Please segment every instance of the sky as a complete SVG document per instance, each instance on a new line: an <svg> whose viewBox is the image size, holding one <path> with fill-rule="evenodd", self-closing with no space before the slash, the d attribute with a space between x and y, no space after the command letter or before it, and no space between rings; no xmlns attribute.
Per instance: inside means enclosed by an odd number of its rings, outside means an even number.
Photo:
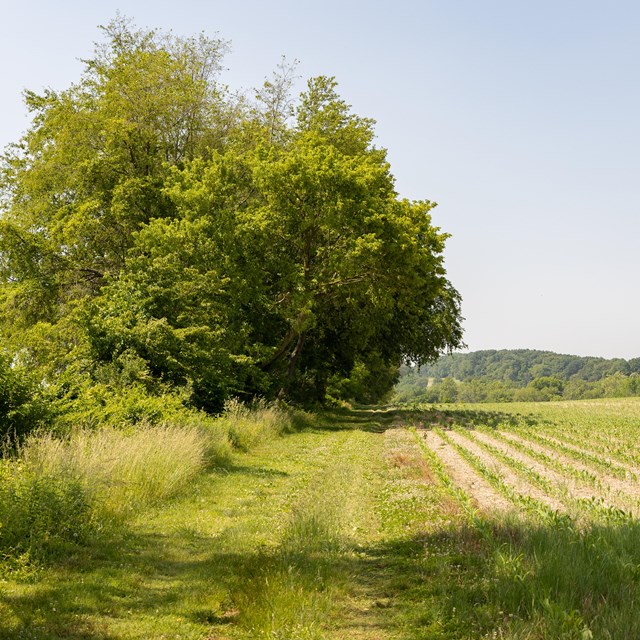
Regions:
<svg viewBox="0 0 640 640"><path fill-rule="evenodd" d="M640 357L640 143L640 3L631 1L507 0L284 1L106 0L99 1L0 0L0 148L18 139L30 123L22 101L22 90L63 89L79 79L85 60L101 37L98 25L108 23L118 11L142 27L155 27L186 36L203 32L232 42L223 78L231 87L250 91L272 73L283 55L299 62L300 90L307 78L318 75L336 76L342 96L358 115L376 119L377 145L387 149L399 196L438 202L433 223L451 235L444 254L449 278L462 295L466 345L469 350L515 348L543 349L568 354L631 358Z"/></svg>

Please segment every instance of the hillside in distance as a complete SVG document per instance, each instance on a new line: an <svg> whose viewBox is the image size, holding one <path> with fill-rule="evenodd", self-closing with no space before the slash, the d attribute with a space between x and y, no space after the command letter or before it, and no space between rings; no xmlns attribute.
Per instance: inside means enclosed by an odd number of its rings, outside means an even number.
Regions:
<svg viewBox="0 0 640 640"><path fill-rule="evenodd" d="M640 357L629 360L574 356L545 351L519 349L515 350L487 350L468 353L456 353L444 356L432 364L420 368L407 366L402 368L400 379L395 389L395 401L458 402L486 402L543 401L565 399L583 399L609 397L623 397L640 395Z"/></svg>
<svg viewBox="0 0 640 640"><path fill-rule="evenodd" d="M563 380L577 379L594 382L617 373L628 375L640 372L640 358L625 360L620 358L610 359L559 354L549 351L523 349L509 350L485 350L468 353L458 353L442 356L436 363L420 368L419 375L431 378L454 378L458 380L470 380L476 378L513 383L524 386L536 378L553 376Z"/></svg>

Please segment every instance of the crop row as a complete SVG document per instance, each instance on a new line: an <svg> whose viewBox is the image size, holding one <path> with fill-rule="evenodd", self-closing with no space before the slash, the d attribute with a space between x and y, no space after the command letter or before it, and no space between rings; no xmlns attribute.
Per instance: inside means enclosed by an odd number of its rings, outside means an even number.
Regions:
<svg viewBox="0 0 640 640"><path fill-rule="evenodd" d="M483 479L512 504L514 511L520 511L527 517L553 522L560 518L568 518L582 526L585 522L599 522L605 524L634 519L640 505L632 483L625 485L626 491L621 490L618 484L615 491L607 484L607 477L584 468L576 468L554 456L552 447L548 452L532 448L525 440L515 440L501 433L463 429L446 430L434 429L437 436L468 464L476 475ZM440 478L448 477L446 467L438 460L436 452L430 450L429 457L432 463L437 459ZM482 505L477 496L470 495L466 500L479 504L480 510L491 510L491 505ZM553 445L564 454L564 448L554 441L548 441L541 438L548 446ZM617 478L611 477L609 482L615 482ZM602 468L611 469L603 463Z"/></svg>

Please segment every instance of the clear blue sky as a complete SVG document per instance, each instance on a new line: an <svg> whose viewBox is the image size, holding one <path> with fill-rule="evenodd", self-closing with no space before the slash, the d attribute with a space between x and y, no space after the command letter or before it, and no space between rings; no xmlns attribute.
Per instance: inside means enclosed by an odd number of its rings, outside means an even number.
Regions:
<svg viewBox="0 0 640 640"><path fill-rule="evenodd" d="M103 0L99 2L2 0L0 19L1 100L0 105L0 146L16 140L28 124L21 98L22 89L65 88L81 74L82 62L100 36L97 25L107 23L119 10L141 26L171 29L177 34L216 33L233 43L225 77L230 86L248 89L261 83L283 55L300 60L300 76L335 75L342 94L358 114L377 119L378 144L387 148L400 195L437 201L434 221L452 235L445 254L449 276L462 295L467 344L471 350L490 348L535 348L573 354L631 358L640 356L640 36L640 3L555 0L324 1L173 1Z"/></svg>

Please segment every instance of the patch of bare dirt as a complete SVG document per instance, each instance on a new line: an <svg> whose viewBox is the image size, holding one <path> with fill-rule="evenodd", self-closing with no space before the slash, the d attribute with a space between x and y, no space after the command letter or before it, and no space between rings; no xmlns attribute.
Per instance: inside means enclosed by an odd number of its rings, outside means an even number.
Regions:
<svg viewBox="0 0 640 640"><path fill-rule="evenodd" d="M503 479L505 483L509 485L518 493L524 496L529 496L540 502L545 504L554 510L564 511L565 507L562 502L551 496L525 479L479 445L458 432L452 432L450 435L451 439L462 446L480 459L484 465L498 473ZM484 435L475 431L473 435ZM498 444L493 441L492 444Z"/></svg>
<svg viewBox="0 0 640 640"><path fill-rule="evenodd" d="M452 481L466 493L478 509L486 513L504 512L514 510L513 504L501 495L466 462L453 446L447 443L432 430L426 430L421 433L425 441L429 447L440 459Z"/></svg>
<svg viewBox="0 0 640 640"><path fill-rule="evenodd" d="M407 430L398 428L399 429L390 429L385 432L385 458L387 463L396 468L402 469L414 478L418 478L426 482L433 483L435 480L433 472L424 457L421 453L413 437Z"/></svg>

